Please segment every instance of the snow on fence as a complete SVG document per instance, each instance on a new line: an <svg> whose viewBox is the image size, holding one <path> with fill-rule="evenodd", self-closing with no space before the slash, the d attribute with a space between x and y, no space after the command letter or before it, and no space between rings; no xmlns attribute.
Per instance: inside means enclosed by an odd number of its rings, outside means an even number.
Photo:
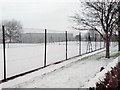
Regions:
<svg viewBox="0 0 120 90"><path fill-rule="evenodd" d="M21 37L14 39L11 40L11 43L9 43L9 38L5 37L5 30L6 30L4 26L2 26L3 35L2 42L0 45L0 50L3 52L0 52L0 57L2 57L0 63L0 65L2 69L0 72L1 73L0 76L1 83L8 80L16 78L16 77L24 75L40 69L51 65L53 64L57 64L64 61L68 60L72 58L86 54L104 48L105 45L102 38L99 33L96 32L92 30L86 30L86 29L79 31L63 31L44 29L39 29L27 28L23 28L23 31L32 31L33 29L33 32L26 33L22 33Z"/></svg>

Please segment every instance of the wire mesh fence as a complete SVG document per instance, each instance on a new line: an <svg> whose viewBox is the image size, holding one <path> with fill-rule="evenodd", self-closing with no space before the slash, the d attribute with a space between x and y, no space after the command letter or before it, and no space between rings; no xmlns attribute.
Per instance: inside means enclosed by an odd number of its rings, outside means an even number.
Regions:
<svg viewBox="0 0 120 90"><path fill-rule="evenodd" d="M39 29L23 28L24 31L29 31L33 30L34 32L25 33L25 32L20 35L22 36L16 39L12 39L12 42L9 42L9 38L6 38L5 35L5 28L3 25L2 31L3 31L1 39L0 50L1 50L0 55L0 57L2 57L0 62L2 70L1 71L0 80L5 81L13 78L16 77L32 72L41 68L43 68L52 64L56 64L74 57L79 56L104 48L104 43L102 38L99 34L99 33L91 31L85 32L88 30L82 31L63 31L44 29Z"/></svg>

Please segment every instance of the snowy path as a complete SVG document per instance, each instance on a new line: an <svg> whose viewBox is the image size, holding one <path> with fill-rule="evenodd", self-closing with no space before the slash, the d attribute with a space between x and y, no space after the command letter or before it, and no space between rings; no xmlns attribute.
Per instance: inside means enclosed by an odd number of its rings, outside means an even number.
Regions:
<svg viewBox="0 0 120 90"><path fill-rule="evenodd" d="M115 57L114 56L110 59L108 60L104 58L105 52L100 52L102 53L98 53L92 56L86 57L70 63L58 69L55 69L54 71L46 73L42 75L33 77L33 78L27 81L19 83L20 84L16 84L10 87L14 88L78 88L83 87L86 83L87 82L97 74L102 66L106 67L114 58L115 60ZM112 51L112 55L114 55L115 55L116 51L117 48L113 48ZM3 86L4 88L6 84L3 84ZM40 73L41 73L41 71L37 72Z"/></svg>
<svg viewBox="0 0 120 90"><path fill-rule="evenodd" d="M66 88L76 88L76 87L78 88L84 85L84 83L88 81L91 78L95 76L95 74L99 72L101 66L105 66L108 62L108 60L104 61L100 60L102 61L95 61L91 59L87 60L81 61L79 61L75 63L70 64L57 70L42 76L35 78L34 79L29 81L27 86L24 82L21 87L21 85L19 85L14 87L34 88L54 88L52 87L57 88L63 87Z"/></svg>

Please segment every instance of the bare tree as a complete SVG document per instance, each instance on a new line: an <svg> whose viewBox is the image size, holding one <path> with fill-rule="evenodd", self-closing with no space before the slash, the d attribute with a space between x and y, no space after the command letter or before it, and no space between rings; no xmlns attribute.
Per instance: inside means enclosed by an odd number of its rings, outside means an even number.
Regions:
<svg viewBox="0 0 120 90"><path fill-rule="evenodd" d="M73 21L74 21L77 26L74 26L72 27L79 30L81 28L77 27L82 24L86 26L91 28L99 33L102 37L106 43L106 58L110 58L110 47L109 49L110 44L110 40L112 35L114 31L116 26L115 21L116 21L117 9L117 0L98 0L95 2L84 2L84 5L85 9L83 10L81 11L83 12L77 13L73 16L71 17Z"/></svg>
<svg viewBox="0 0 120 90"><path fill-rule="evenodd" d="M20 22L15 20L7 21L6 19L4 22L3 20L3 24L5 27L5 34L7 39L9 39L9 43L13 42L14 41L19 41L19 39L21 35L22 30L22 26Z"/></svg>

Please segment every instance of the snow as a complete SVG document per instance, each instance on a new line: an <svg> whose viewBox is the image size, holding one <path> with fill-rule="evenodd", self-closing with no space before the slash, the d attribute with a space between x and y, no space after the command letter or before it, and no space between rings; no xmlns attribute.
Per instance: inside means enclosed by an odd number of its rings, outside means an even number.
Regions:
<svg viewBox="0 0 120 90"><path fill-rule="evenodd" d="M88 82L87 83L83 88L96 87L96 85L95 85L98 81L99 83L101 79L101 82L105 77L105 73L107 73L107 72L112 70L112 68L116 66L118 63L119 61L120 63L120 57L117 57L117 58L106 66L105 69L102 69L104 70L98 73L97 74L97 75Z"/></svg>
<svg viewBox="0 0 120 90"><path fill-rule="evenodd" d="M2 82L2 87L6 88L10 87L14 87L12 86L22 83L31 79L32 78L38 77L47 74L45 73L49 73L56 70L61 67L63 67L73 62L78 61L78 59L81 59L91 55L95 55L94 54L99 52L104 51L104 49L102 50L88 54L84 55L85 56L78 57L74 59L72 59L68 61L63 62L59 64L53 65L50 66L40 70L41 71L37 71L30 74L24 75L26 76L19 77L13 80L3 83Z"/></svg>
<svg viewBox="0 0 120 90"><path fill-rule="evenodd" d="M44 66L44 43L34 44L19 44L19 43L17 44L16 43L12 44L6 45L6 59L7 73L7 77L9 77L29 70L36 69L36 68ZM51 64L51 63L66 59L66 49L65 42L58 42L56 43L48 43L47 46L47 64ZM68 42L68 58L78 55L79 55L79 42ZM2 43L0 46L1 53L0 51L0 57L2 57L0 60L0 65L2 69L0 72L1 73L2 73L0 76L0 79L3 79L3 55L2 48ZM82 44L81 48L82 48L81 52L84 53L86 52L87 44L87 42L82 42ZM100 48L99 42L97 42L97 48ZM93 51L95 48L95 44L93 41ZM102 42L102 46L103 48L103 44Z"/></svg>
<svg viewBox="0 0 120 90"><path fill-rule="evenodd" d="M81 88L86 86L87 88L87 84L89 83L89 81L100 73L100 69L101 67L105 67L108 70L107 68L111 66L114 66L117 61L115 58L116 57L113 57L109 59L105 59L104 56L105 52L104 51L105 49L98 51L73 59L66 61L56 65L52 65L48 67L32 73L28 75L23 76L7 82L6 83L2 83L2 87L6 88L10 87L11 88ZM115 47L113 48L112 46L112 51L111 49L112 54L116 53L117 48ZM102 75L98 75L98 76L102 76L103 74L102 72ZM91 84L93 83L92 81Z"/></svg>

